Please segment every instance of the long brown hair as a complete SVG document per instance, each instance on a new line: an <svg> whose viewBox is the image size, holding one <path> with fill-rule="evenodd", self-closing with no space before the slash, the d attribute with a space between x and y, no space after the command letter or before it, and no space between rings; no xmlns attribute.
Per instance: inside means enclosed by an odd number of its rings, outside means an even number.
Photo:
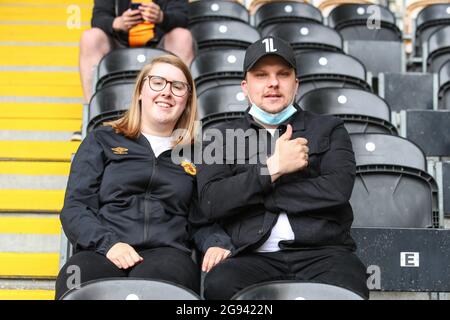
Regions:
<svg viewBox="0 0 450 320"><path fill-rule="evenodd" d="M149 64L145 65L139 74L135 85L130 108L122 117L114 121L106 122L105 125L109 125L113 127L117 133L120 133L129 138L136 139L141 133L141 105L139 97L146 78L153 66L159 63L164 63L172 65L181 70L185 76L191 88L188 99L186 103L186 107L175 125L174 130L177 134L174 138L174 146L180 144L189 144L193 143L195 132L195 122L197 114L197 103L195 85L191 74L188 68L181 59L176 56L167 54L154 58Z"/></svg>

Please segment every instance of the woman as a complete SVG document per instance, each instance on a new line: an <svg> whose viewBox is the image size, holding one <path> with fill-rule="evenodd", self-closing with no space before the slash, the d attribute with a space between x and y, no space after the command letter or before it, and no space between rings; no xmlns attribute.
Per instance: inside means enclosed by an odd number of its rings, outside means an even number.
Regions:
<svg viewBox="0 0 450 320"><path fill-rule="evenodd" d="M56 298L60 298L74 284L70 281L75 266L79 267L81 283L102 278L121 277L148 278L170 281L199 292L199 269L191 258L188 219L196 202L195 179L195 166L188 161L178 164L171 161L171 149L177 145L191 144L194 136L194 123L196 116L196 97L194 83L188 68L178 57L165 55L156 58L140 72L134 91L130 109L121 119L111 122L89 134L80 146L72 164L61 220L65 232L75 249L75 253L61 270L56 281Z"/></svg>

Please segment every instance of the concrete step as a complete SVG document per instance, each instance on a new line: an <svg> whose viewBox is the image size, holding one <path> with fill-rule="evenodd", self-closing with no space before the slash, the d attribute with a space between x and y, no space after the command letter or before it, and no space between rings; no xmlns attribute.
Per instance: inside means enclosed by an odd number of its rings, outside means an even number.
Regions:
<svg viewBox="0 0 450 320"><path fill-rule="evenodd" d="M18 160L57 161L63 161L70 162L72 156L77 150L80 142L63 142L55 141L57 142L41 141L0 141L0 160Z"/></svg>
<svg viewBox="0 0 450 320"><path fill-rule="evenodd" d="M0 191L0 212L9 212L40 213L38 212L47 213L51 212L55 213L59 213L63 206L65 190L20 190L4 189Z"/></svg>
<svg viewBox="0 0 450 320"><path fill-rule="evenodd" d="M0 46L0 65L5 66L55 66L78 67L79 46L30 46L24 45L22 46Z"/></svg>
<svg viewBox="0 0 450 320"><path fill-rule="evenodd" d="M0 279L0 300L53 300L54 296L55 280L20 279Z"/></svg>
<svg viewBox="0 0 450 320"><path fill-rule="evenodd" d="M61 245L60 235L24 234L6 234L0 233L0 252L19 253L21 254L26 253L55 253L60 251L60 243Z"/></svg>
<svg viewBox="0 0 450 320"><path fill-rule="evenodd" d="M69 119L82 121L83 104L73 103L43 103L21 102L0 102L0 117L4 119L14 118L29 119Z"/></svg>
<svg viewBox="0 0 450 320"><path fill-rule="evenodd" d="M36 175L24 175L2 174L0 177L0 189L11 189L11 186L14 186L14 189L27 190L64 190L66 189L68 177L67 176L43 175L38 176Z"/></svg>
<svg viewBox="0 0 450 320"><path fill-rule="evenodd" d="M71 140L74 131L80 131L80 125L77 130L76 128L72 131L15 131L11 130L5 131L0 131L0 140L19 141L54 141L67 142Z"/></svg>

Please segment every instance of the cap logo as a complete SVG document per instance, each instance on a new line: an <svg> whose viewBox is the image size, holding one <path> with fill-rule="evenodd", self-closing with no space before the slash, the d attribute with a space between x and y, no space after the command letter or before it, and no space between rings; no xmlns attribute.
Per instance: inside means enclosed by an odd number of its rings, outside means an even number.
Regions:
<svg viewBox="0 0 450 320"><path fill-rule="evenodd" d="M278 49L274 48L273 38L267 38L263 40L262 39L262 43L264 43L265 47L265 51L269 53L270 52L276 52L277 50Z"/></svg>

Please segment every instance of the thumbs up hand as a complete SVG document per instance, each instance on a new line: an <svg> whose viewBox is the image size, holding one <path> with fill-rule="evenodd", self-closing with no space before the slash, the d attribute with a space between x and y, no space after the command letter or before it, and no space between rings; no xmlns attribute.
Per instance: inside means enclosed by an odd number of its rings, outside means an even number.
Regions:
<svg viewBox="0 0 450 320"><path fill-rule="evenodd" d="M275 146L275 150L272 156L268 158L267 163L268 170L271 176L272 182L276 181L280 176L293 172L302 170L308 166L308 155L309 149L307 145L308 141L304 138L300 138L292 139L292 126L288 124L286 132L277 139Z"/></svg>

